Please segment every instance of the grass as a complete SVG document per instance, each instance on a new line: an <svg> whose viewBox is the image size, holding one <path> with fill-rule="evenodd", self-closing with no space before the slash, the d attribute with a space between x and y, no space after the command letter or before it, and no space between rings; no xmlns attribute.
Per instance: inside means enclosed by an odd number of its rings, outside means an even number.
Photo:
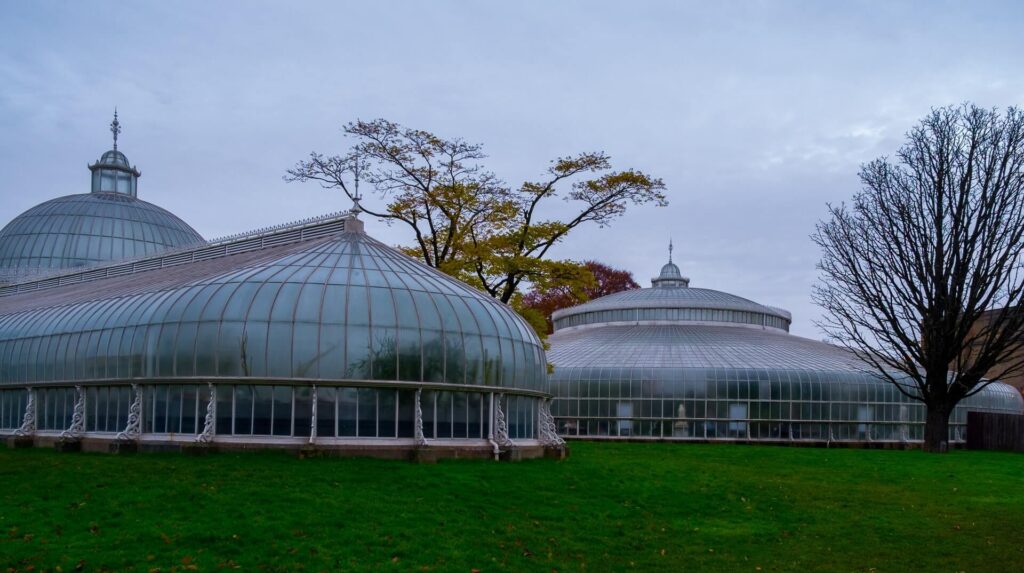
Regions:
<svg viewBox="0 0 1024 573"><path fill-rule="evenodd" d="M220 454L196 458L173 454L107 455L0 449L0 562L7 571L344 571L352 570L413 571L776 571L951 572L1024 571L1024 456L962 451L940 456L911 451L839 450L720 445L572 443L572 457L564 462L541 460L510 464L474 461L451 461L428 465L361 459L297 459L280 453Z"/></svg>

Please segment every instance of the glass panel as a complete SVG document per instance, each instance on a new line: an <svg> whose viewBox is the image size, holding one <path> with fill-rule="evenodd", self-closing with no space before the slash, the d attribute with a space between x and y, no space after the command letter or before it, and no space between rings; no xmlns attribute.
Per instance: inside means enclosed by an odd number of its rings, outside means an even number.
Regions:
<svg viewBox="0 0 1024 573"><path fill-rule="evenodd" d="M452 394L448 392L438 392L436 406L436 438L452 438L452 411L453 405Z"/></svg>
<svg viewBox="0 0 1024 573"><path fill-rule="evenodd" d="M169 433L180 433L181 423L182 387L178 385L170 385L168 389L167 425L166 430Z"/></svg>
<svg viewBox="0 0 1024 573"><path fill-rule="evenodd" d="M453 417L452 434L454 438L468 438L468 419L469 411L467 394L463 392L453 393Z"/></svg>
<svg viewBox="0 0 1024 573"><path fill-rule="evenodd" d="M415 391L407 390L398 390L398 396L399 404L398 437L403 438L410 438L414 436L414 420L415 414L414 409Z"/></svg>
<svg viewBox="0 0 1024 573"><path fill-rule="evenodd" d="M317 435L327 437L335 436L336 412L337 389L333 387L317 387Z"/></svg>
<svg viewBox="0 0 1024 573"><path fill-rule="evenodd" d="M168 386L154 386L154 412L153 416L154 422L153 432L158 433L165 433L167 430L167 404Z"/></svg>
<svg viewBox="0 0 1024 573"><path fill-rule="evenodd" d="M354 388L338 388L338 436L357 436L358 414L358 391Z"/></svg>
<svg viewBox="0 0 1024 573"><path fill-rule="evenodd" d="M286 436L291 435L292 425L292 388L287 386L273 386L273 399L274 403L273 414L273 434L279 436Z"/></svg>
<svg viewBox="0 0 1024 573"><path fill-rule="evenodd" d="M197 434L196 424L198 403L197 398L198 386L184 386L183 389L181 411L181 427L180 432L184 434Z"/></svg>
<svg viewBox="0 0 1024 573"><path fill-rule="evenodd" d="M396 437L396 391L387 389L377 389L378 397L378 437Z"/></svg>
<svg viewBox="0 0 1024 573"><path fill-rule="evenodd" d="M375 437L377 428L377 393L375 389L370 389L360 388L358 391L358 400L359 428L358 435L361 437Z"/></svg>
<svg viewBox="0 0 1024 573"><path fill-rule="evenodd" d="M272 417L274 404L273 387L262 385L256 385L254 389L252 433L258 435L270 435L272 428Z"/></svg>
<svg viewBox="0 0 1024 573"><path fill-rule="evenodd" d="M467 426L466 433L468 438L483 438L481 419L483 413L482 404L483 394L471 393L467 395Z"/></svg>
<svg viewBox="0 0 1024 573"><path fill-rule="evenodd" d="M235 387L235 402L234 409L235 415L234 434L239 435L251 435L253 427L253 386L245 385L239 385Z"/></svg>

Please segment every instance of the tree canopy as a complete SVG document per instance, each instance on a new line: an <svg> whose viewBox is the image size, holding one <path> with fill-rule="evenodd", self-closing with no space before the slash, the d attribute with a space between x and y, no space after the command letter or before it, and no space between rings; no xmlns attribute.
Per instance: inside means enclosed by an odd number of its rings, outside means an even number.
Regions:
<svg viewBox="0 0 1024 573"><path fill-rule="evenodd" d="M945 451L949 415L960 400L981 390L992 378L1006 377L1024 369L1021 356L1024 282L1024 115L1010 107L1005 114L966 104L934 110L910 131L894 159L883 157L863 166L859 175L863 185L850 204L830 206L830 219L819 224L813 239L822 248L821 277L813 296L826 312L820 325L833 341L845 346L905 394L926 404L925 448L932 451Z"/></svg>
<svg viewBox="0 0 1024 573"><path fill-rule="evenodd" d="M555 311L581 304L590 300L618 292L640 288L629 271L614 268L593 260L582 263L594 278L589 284L561 285L545 290L535 288L523 296L522 307L536 313L545 319L548 335L553 332L553 324L550 317Z"/></svg>
<svg viewBox="0 0 1024 573"><path fill-rule="evenodd" d="M359 181L371 185L381 206L362 204L363 211L384 221L404 225L412 231L415 241L404 250L433 267L468 282L503 302L520 307L522 287L529 285L542 291L554 288L581 289L590 284L590 274L581 262L553 258L551 250L576 228L589 224L606 227L633 205L667 205L664 182L636 169L614 170L609 156L602 152L584 152L552 160L540 179L511 187L480 164L486 157L480 144L444 138L422 130L408 128L384 119L349 122L343 130L355 142L345 154L330 156L315 152L286 172L286 181L315 181L327 188L342 190L351 199L357 198Z"/></svg>

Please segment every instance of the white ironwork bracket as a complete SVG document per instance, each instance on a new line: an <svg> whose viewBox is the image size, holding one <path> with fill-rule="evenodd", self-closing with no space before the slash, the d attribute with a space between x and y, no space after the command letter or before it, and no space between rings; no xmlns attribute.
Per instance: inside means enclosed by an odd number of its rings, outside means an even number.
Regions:
<svg viewBox="0 0 1024 573"><path fill-rule="evenodd" d="M37 429L36 420L35 389L31 387L27 388L28 397L22 423L20 427L15 430L15 436L22 437L30 437L34 435Z"/></svg>
<svg viewBox="0 0 1024 573"><path fill-rule="evenodd" d="M421 404L421 399L422 389L417 389L415 394L414 413L414 442L417 447L426 447L428 444L423 429L423 416Z"/></svg>
<svg viewBox="0 0 1024 573"><path fill-rule="evenodd" d="M134 441L140 439L142 432L142 420L143 398L142 391L138 384L132 384L131 387L133 396L128 413L128 420L125 429L117 434L116 439L124 441Z"/></svg>
<svg viewBox="0 0 1024 573"><path fill-rule="evenodd" d="M501 406L501 401L505 394L498 394L495 401L494 412L495 425L494 440L501 447L511 447L514 445L509 436L506 418Z"/></svg>
<svg viewBox="0 0 1024 573"><path fill-rule="evenodd" d="M541 443L546 446L557 447L565 446L565 441L558 434L555 420L550 410L550 405L551 399L541 399L538 408L539 435Z"/></svg>
<svg viewBox="0 0 1024 573"><path fill-rule="evenodd" d="M199 443L207 444L212 442L215 434L216 410L216 394L215 389L212 383L208 383L209 393L209 399L206 411L203 430L200 434L198 434L195 441Z"/></svg>
<svg viewBox="0 0 1024 573"><path fill-rule="evenodd" d="M75 386L76 401L74 405L71 426L62 432L59 437L63 440L70 440L79 439L85 434L85 424L86 394L82 386Z"/></svg>

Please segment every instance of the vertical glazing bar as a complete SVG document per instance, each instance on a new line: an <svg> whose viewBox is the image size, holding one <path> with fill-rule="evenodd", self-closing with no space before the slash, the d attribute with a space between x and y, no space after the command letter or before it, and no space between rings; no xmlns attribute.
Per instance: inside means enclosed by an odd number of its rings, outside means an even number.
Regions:
<svg viewBox="0 0 1024 573"><path fill-rule="evenodd" d="M311 388L312 395L311 398L311 422L309 443L314 445L317 435L317 419L318 397L318 392L317 387L314 383Z"/></svg>

